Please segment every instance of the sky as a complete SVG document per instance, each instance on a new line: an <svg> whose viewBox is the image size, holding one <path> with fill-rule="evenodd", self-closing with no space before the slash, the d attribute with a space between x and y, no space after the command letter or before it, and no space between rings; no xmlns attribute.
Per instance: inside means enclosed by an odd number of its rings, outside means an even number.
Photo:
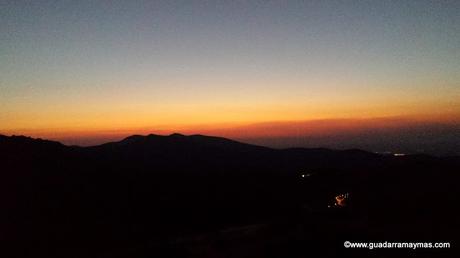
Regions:
<svg viewBox="0 0 460 258"><path fill-rule="evenodd" d="M60 140L71 144L90 145L134 133L167 132L211 133L243 139L322 135L325 130L334 136L344 128L336 123L349 124L356 133L364 127L371 130L378 119L380 127L408 128L415 124L448 126L460 130L460 1L241 1L10 1L0 0L0 134L20 134ZM276 133L266 129L269 124L280 126Z"/></svg>

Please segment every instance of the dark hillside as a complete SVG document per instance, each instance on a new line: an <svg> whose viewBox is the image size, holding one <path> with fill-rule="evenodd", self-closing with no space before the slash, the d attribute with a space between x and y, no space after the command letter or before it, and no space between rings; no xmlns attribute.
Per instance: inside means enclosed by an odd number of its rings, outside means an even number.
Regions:
<svg viewBox="0 0 460 258"><path fill-rule="evenodd" d="M459 225L456 210L460 165L458 157L441 158L422 155L396 156L375 154L359 150L336 151L325 149L290 149L278 150L246 144L222 138L198 135L188 136L174 134L169 136L150 135L129 137L121 141L90 147L69 147L56 142L17 136L10 137L0 136L1 192L1 241L14 249L6 257L252 257L281 257L282 253L290 252L290 257L302 257L312 250L321 250L325 256L334 256L343 250L343 240L361 240L454 241ZM342 195L347 198L338 205L335 197Z"/></svg>

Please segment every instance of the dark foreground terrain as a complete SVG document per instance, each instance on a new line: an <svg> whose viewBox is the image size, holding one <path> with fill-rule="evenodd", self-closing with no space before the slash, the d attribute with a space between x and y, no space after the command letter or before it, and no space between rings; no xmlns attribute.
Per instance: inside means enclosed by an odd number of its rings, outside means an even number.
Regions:
<svg viewBox="0 0 460 258"><path fill-rule="evenodd" d="M196 135L188 136L175 134L168 136L131 136L121 141L92 147L80 147L66 146L56 142L17 136L10 137L0 136L0 238L1 244L0 257L63 257L67 258L118 257L142 258L147 257L254 257L403 257L416 254L428 257L456 257L460 225L458 210L459 200L460 159L456 157L434 157L422 155L379 155L358 150L338 151L323 149L289 149L279 150L244 144L221 138ZM345 240L368 242L400 241L405 242L451 242L451 249L385 250L345 249L343 244Z"/></svg>

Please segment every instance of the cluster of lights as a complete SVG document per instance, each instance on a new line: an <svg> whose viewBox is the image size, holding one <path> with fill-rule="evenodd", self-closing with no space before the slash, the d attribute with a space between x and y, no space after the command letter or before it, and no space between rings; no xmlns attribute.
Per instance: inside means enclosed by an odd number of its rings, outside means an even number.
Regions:
<svg viewBox="0 0 460 258"><path fill-rule="evenodd" d="M343 207L347 206L347 202L349 198L349 193L343 193L345 194L340 194L335 197L335 201L333 205L334 206L328 205L328 208L335 207Z"/></svg>

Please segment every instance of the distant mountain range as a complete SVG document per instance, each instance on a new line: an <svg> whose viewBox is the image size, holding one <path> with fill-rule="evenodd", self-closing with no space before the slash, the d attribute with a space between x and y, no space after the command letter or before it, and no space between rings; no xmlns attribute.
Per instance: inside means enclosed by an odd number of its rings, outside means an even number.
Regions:
<svg viewBox="0 0 460 258"><path fill-rule="evenodd" d="M226 170L228 166L243 170L261 167L259 171L250 170L252 173L261 172L268 168L275 171L283 169L282 173L296 173L305 168L336 167L341 169L358 165L376 165L369 163L374 162L401 160L408 161L421 158L429 160L446 161L458 160L456 156L446 157L431 157L427 155L408 155L404 157L394 157L392 153L379 154L358 150L334 150L322 148L301 148L275 149L243 143L224 138L200 135L187 136L176 133L168 136L164 136L151 134L146 136L136 135L130 136L120 141L90 147L66 146L58 142L21 136L6 136L0 135L0 150L3 154L3 158L9 162L20 159L48 158L55 159L61 155L63 159L74 158L87 158L94 161L100 162L104 160L116 163L124 162L139 163L146 165L160 164L166 168L178 167L187 163L192 164L188 169L192 169L196 166L208 166L215 165L218 170ZM25 165L20 163L15 165Z"/></svg>
<svg viewBox="0 0 460 258"><path fill-rule="evenodd" d="M311 248L317 248L332 235L362 238L379 237L389 240L399 237L428 237L430 241L455 235L456 211L460 165L460 157L436 157L424 155L410 155L400 156L377 154L359 150L306 149L302 148L275 149L247 144L223 138L199 135L172 134L168 136L152 135L133 135L120 141L89 147L67 146L57 142L20 136L0 136L0 188L2 241L17 249L14 257L60 257L70 252L75 257L124 257L160 255L168 254L177 257L214 257L210 255L192 255L203 243L198 240L192 244L178 244L186 236L198 237L198 235L244 225L263 225L275 231L271 233L281 252L288 242L287 236L309 225L298 238L310 241ZM336 195L350 196L349 207L337 212L329 208ZM284 223L289 223L280 231L274 230ZM245 234L239 232L235 238L244 238ZM180 249L189 255L173 253ZM260 253L252 257L269 257Z"/></svg>

